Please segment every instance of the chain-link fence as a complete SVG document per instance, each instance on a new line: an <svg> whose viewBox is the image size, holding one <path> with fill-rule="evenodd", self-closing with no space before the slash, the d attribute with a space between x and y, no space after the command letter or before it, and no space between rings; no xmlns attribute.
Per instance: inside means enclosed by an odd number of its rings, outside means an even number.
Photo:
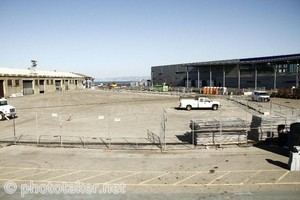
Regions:
<svg viewBox="0 0 300 200"><path fill-rule="evenodd" d="M156 147L147 138L147 130L151 130L154 132L159 133L160 128L159 127L161 115L147 114L123 114L125 115L108 113L95 114L89 113L47 113L25 112L18 112L18 117L15 118L8 121L3 121L4 125L2 128L1 133L0 140L17 143L35 143L38 145L53 145L64 146L68 145L97 146L101 145L107 148L116 148L116 146L120 144L134 148L145 148L143 147L151 148Z"/></svg>
<svg viewBox="0 0 300 200"><path fill-rule="evenodd" d="M232 100L220 99L222 106L219 110L213 111L210 109L186 111L174 108L167 108L160 113L156 114L146 113L132 113L128 112L127 114L86 112L70 113L62 113L19 111L17 118L11 120L1 121L1 125L0 142L18 143L29 143L39 145L68 146L75 146L114 149L159 149L166 150L178 147L188 149L194 148L194 144L200 144L196 140L194 128L190 126L191 121L204 120L209 121L214 120L222 124L223 119L233 117L237 117L245 122L249 131L255 140L262 140L266 138L277 136L278 126L283 124L287 130L294 119L299 117L300 113L298 109L273 103L257 103L241 98ZM221 126L218 127L219 135L226 136L221 132L226 130ZM273 117L276 113L277 118Z"/></svg>
<svg viewBox="0 0 300 200"><path fill-rule="evenodd" d="M271 115L278 115L287 117L290 116L300 116L300 109L290 106L277 103L274 103L272 100L268 102L256 102L251 100L250 97L244 96L231 96L230 99L234 104L235 102L237 106L243 106L247 108L249 112L262 114Z"/></svg>
<svg viewBox="0 0 300 200"><path fill-rule="evenodd" d="M195 111L190 112L183 110L178 110L171 107L168 111L164 110L159 114L120 114L104 113L100 114L84 113L47 113L25 112L19 112L17 118L7 121L3 121L5 125L1 132L0 137L0 142L8 142L18 144L35 144L41 146L76 146L115 149L160 149L163 151L176 148L193 149L195 144L191 129L189 125L191 120L212 116L219 117L221 112L215 112L211 110Z"/></svg>
<svg viewBox="0 0 300 200"><path fill-rule="evenodd" d="M242 109L252 114L249 134L248 135L248 139L256 141L263 141L268 139L272 142L274 138L275 140L281 140L280 137L285 137L287 138L290 131L290 125L300 121L300 109L290 106L272 102L272 98L270 102L257 102L253 101L248 97L238 96L234 96L230 98L231 102Z"/></svg>

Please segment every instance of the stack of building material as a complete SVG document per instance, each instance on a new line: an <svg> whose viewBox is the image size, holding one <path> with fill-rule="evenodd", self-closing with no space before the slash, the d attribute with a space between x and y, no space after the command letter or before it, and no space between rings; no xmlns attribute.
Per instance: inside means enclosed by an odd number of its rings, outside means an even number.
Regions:
<svg viewBox="0 0 300 200"><path fill-rule="evenodd" d="M219 120L214 119L200 120L191 120L190 127L191 128L195 138L195 145L205 145L228 144L232 144L247 143L247 125L245 121L239 118L235 117L228 118Z"/></svg>
<svg viewBox="0 0 300 200"><path fill-rule="evenodd" d="M290 124L295 122L299 120L299 117L295 116L290 116L286 117L273 115L266 115L268 116L262 115L253 115L252 117L252 121L250 127L250 131L247 138L256 141L262 141L268 138L278 137L278 126L283 124L288 131L289 129Z"/></svg>

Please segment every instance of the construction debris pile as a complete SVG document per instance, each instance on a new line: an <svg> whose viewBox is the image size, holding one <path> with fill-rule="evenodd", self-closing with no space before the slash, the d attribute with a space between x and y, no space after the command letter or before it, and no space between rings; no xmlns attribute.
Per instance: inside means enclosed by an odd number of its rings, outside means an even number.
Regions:
<svg viewBox="0 0 300 200"><path fill-rule="evenodd" d="M194 132L195 141L195 145L206 145L204 146L211 145L232 144L236 144L247 143L247 133L248 127L246 121L236 117L232 117L224 119L218 120L214 119L200 120L191 120L190 125L191 130Z"/></svg>
<svg viewBox="0 0 300 200"><path fill-rule="evenodd" d="M284 116L268 115L267 116L261 115L253 115L252 117L252 121L250 125L250 131L247 138L256 141L263 141L269 138L278 137L279 128L282 127L287 130L289 129L290 125L300 119L296 116L282 117Z"/></svg>
<svg viewBox="0 0 300 200"><path fill-rule="evenodd" d="M272 93L271 96L272 97L287 98L296 99L300 99L300 88L297 88L293 87L291 88L278 88L277 91Z"/></svg>

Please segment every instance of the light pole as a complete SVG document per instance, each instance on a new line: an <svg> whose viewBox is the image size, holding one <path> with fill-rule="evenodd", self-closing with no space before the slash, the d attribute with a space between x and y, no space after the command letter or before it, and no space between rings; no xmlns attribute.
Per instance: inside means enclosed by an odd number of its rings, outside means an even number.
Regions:
<svg viewBox="0 0 300 200"><path fill-rule="evenodd" d="M226 85L226 74L225 67L223 64L223 83L222 87L224 88Z"/></svg>
<svg viewBox="0 0 300 200"><path fill-rule="evenodd" d="M257 88L257 66L258 65L254 64L255 70L255 91Z"/></svg>
<svg viewBox="0 0 300 200"><path fill-rule="evenodd" d="M198 89L200 89L200 70L198 66L198 78L197 76L198 80Z"/></svg>
<svg viewBox="0 0 300 200"><path fill-rule="evenodd" d="M189 86L189 75L188 66L187 69L187 78L186 87L188 90Z"/></svg>
<svg viewBox="0 0 300 200"><path fill-rule="evenodd" d="M277 80L277 73L276 64L275 62L273 67L274 73L274 81L273 85L274 93L276 90L276 86L277 88L276 84ZM268 66L271 66L271 63L268 63Z"/></svg>
<svg viewBox="0 0 300 200"><path fill-rule="evenodd" d="M297 63L296 68L296 88L299 88L299 63Z"/></svg>
<svg viewBox="0 0 300 200"><path fill-rule="evenodd" d="M210 80L209 86L212 87L213 86L212 83L212 70L210 65L210 73L209 74L210 78L209 82Z"/></svg>
<svg viewBox="0 0 300 200"><path fill-rule="evenodd" d="M151 72L151 89L153 89L153 74L154 74L152 70Z"/></svg>

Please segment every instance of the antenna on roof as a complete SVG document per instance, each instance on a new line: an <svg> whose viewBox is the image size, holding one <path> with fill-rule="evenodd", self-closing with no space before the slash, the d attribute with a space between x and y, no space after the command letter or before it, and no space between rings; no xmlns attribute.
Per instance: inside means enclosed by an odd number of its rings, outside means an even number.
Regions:
<svg viewBox="0 0 300 200"><path fill-rule="evenodd" d="M30 68L30 74L35 74L37 63L37 61L35 60L31 60L32 64Z"/></svg>

